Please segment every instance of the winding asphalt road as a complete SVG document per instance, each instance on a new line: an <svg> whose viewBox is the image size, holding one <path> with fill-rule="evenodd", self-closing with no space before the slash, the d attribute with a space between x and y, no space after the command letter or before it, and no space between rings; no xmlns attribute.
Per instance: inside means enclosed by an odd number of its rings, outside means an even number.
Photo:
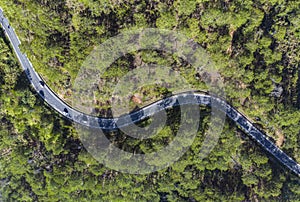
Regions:
<svg viewBox="0 0 300 202"><path fill-rule="evenodd" d="M256 128L254 124L249 119L243 115L232 106L227 103L223 100L207 94L199 93L182 93L156 102L135 112L116 118L104 118L91 116L74 109L62 100L47 86L43 80L35 70L27 57L20 51L19 46L21 43L13 29L9 24L9 21L4 17L2 9L0 7L0 20L2 27L6 34L22 67L35 91L55 110L65 117L75 122L89 127L100 128L106 130L114 130L136 123L153 115L159 111L179 105L178 99L185 100L179 104L193 104L211 106L211 102L216 102L221 105L223 110L229 118L233 120L241 129L281 163L294 173L300 177L300 165L275 145L263 132Z"/></svg>

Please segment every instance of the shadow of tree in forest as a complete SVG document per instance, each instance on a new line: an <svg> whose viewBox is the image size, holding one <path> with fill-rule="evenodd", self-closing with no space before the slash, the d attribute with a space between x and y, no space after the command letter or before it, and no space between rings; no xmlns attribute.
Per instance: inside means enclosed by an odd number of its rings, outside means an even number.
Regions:
<svg viewBox="0 0 300 202"><path fill-rule="evenodd" d="M23 90L27 89L30 85L30 83L26 75L25 71L21 71L23 72L17 76L16 84L15 85L14 90Z"/></svg>

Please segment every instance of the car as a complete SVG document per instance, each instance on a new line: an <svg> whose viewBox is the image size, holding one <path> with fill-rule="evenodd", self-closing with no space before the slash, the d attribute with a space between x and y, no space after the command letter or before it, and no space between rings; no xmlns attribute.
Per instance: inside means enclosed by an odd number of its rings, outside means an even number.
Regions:
<svg viewBox="0 0 300 202"><path fill-rule="evenodd" d="M39 93L43 98L45 97L44 92L43 90L40 90Z"/></svg>
<svg viewBox="0 0 300 202"><path fill-rule="evenodd" d="M69 117L70 116L69 112L67 108L64 108L63 112L62 112L64 116Z"/></svg>
<svg viewBox="0 0 300 202"><path fill-rule="evenodd" d="M88 121L88 119L86 115L83 115L82 117L82 121L85 125Z"/></svg>
<svg viewBox="0 0 300 202"><path fill-rule="evenodd" d="M44 81L40 80L40 83L43 88L45 84L45 82Z"/></svg>

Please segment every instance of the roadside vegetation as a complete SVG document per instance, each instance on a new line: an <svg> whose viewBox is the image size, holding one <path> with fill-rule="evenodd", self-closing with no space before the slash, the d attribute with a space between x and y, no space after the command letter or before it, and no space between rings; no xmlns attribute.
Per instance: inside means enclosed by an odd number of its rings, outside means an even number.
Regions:
<svg viewBox="0 0 300 202"><path fill-rule="evenodd" d="M48 1L20 0L1 0L0 5L16 31L22 43L21 49L25 52L37 71L57 94L68 102L72 104L72 86L82 63L95 47L109 38L127 30L150 27L179 31L200 44L211 56L224 81L227 100L255 122L263 130L289 155L300 162L300 78L299 74L300 52L300 44L299 2L278 0L266 1L217 1L195 0L153 1L61 0ZM298 201L300 197L300 180L272 159L228 119L217 146L205 159L199 161L198 155L210 119L210 108L201 108L201 121L196 139L190 149L178 162L166 169L147 175L131 175L113 171L97 163L85 150L72 123L62 118L47 106L32 90L14 55L2 30L0 30L0 178L2 198L6 201L177 201ZM96 115L110 116L110 99L113 83L118 81L124 74L134 68L141 68L146 64L155 64L169 66L178 71L197 89L206 88L192 67L184 61L167 53L156 51L139 51L124 56L115 62L101 79L95 101ZM155 151L172 141L178 127L177 111L170 111L171 117L163 130L152 140L138 142L132 139L128 139L120 132L108 134L114 144L124 149L143 153ZM158 86L146 86L139 89L131 99L130 105L131 109L144 106L169 94L167 90Z"/></svg>

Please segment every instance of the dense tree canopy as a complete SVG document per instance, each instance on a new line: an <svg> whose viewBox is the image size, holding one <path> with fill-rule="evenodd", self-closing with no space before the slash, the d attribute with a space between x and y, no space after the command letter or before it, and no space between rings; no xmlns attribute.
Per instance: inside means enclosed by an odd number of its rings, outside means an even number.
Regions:
<svg viewBox="0 0 300 202"><path fill-rule="evenodd" d="M120 1L96 0L45 0L41 1L27 0L1 0L0 5L22 41L21 47L35 67L52 89L68 102L71 102L72 86L82 63L94 47L111 37L126 30L150 27L179 31L197 42L210 54L226 85L225 89L228 101L253 120L289 155L300 162L300 110L300 81L299 77L300 45L299 1L270 0L246 1L171 0L163 1L126 0ZM200 160L198 155L210 118L210 108L201 108L201 120L199 132L191 147L180 160L166 169L147 175L133 175L116 172L98 163L84 148L73 125L50 109L32 90L14 55L2 30L0 32L0 180L2 199L6 201L241 201L246 200L257 201L300 201L300 180L280 165L228 120L216 147L206 158ZM102 83L95 102L98 115L110 115L110 107L111 85L132 69L141 67L145 64L156 64L168 66L179 72L197 89L205 89L204 83L185 61L165 52L144 50L126 55L115 62L101 79ZM167 144L174 138L178 126L177 113L175 109L170 111L171 117L168 123L153 140L137 141L126 137L119 131L107 135L118 147L131 151L144 153L156 150ZM135 93L141 95L139 107L143 106L168 94L166 90L158 86L145 86ZM137 104L132 100L131 104L132 110Z"/></svg>

